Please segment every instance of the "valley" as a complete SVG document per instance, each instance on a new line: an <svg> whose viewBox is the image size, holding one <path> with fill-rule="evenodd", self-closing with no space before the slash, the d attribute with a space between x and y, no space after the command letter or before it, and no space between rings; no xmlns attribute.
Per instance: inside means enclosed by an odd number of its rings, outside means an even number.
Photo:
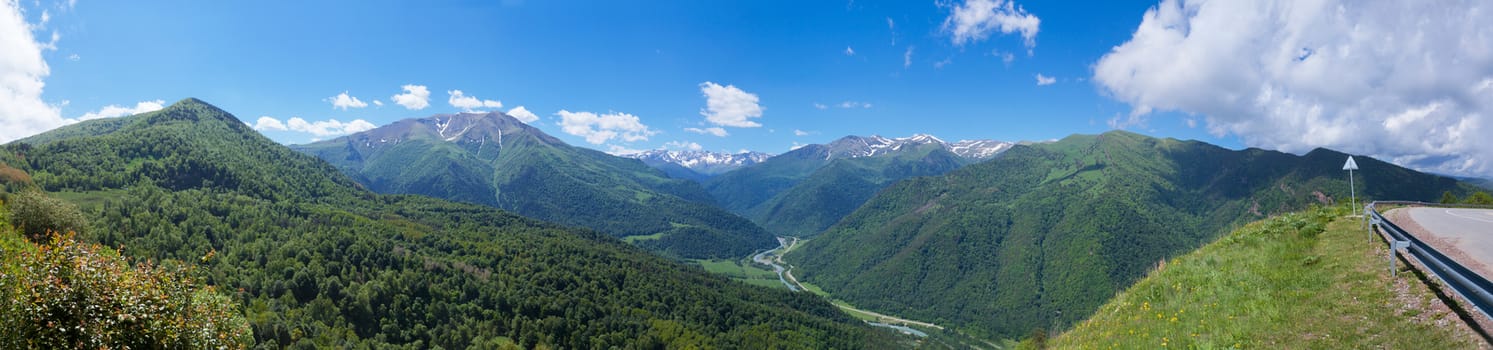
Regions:
<svg viewBox="0 0 1493 350"><path fill-rule="evenodd" d="M697 350L1393 349L1493 349L1493 59L1493 0L1164 0L1065 2L1022 0L818 1L144 1L0 0L0 349Z"/></svg>

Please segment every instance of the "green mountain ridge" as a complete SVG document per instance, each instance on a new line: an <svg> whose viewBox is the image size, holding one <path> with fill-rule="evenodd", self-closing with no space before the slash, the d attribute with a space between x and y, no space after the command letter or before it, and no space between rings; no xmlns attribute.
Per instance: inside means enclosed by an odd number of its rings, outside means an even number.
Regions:
<svg viewBox="0 0 1493 350"><path fill-rule="evenodd" d="M955 326L975 334L995 338L1020 338L1035 329L1065 327L1092 314L1096 307L1143 275L1154 262L1197 248L1232 227L1258 218L1347 199L1347 173L1339 170L1348 155L1320 148L1301 156L1256 149L1234 151L1196 141L1152 138L1120 130L1098 135L1075 135L1056 142L1017 146L990 161L971 165L941 176L911 178L888 187L844 219L788 256L798 277L860 307ZM1359 198L1434 200L1444 191L1465 192L1471 188L1450 178L1423 174L1366 157L1358 157Z"/></svg>
<svg viewBox="0 0 1493 350"><path fill-rule="evenodd" d="M638 241L646 248L679 257L696 258L741 256L773 244L772 236L749 221L714 206L713 198L694 181L675 179L636 160L569 145L507 115L495 112L454 114L403 120L365 132L291 148L327 161L377 193L418 194L459 201L489 205L543 220L590 228L619 237L644 236L657 238Z"/></svg>
<svg viewBox="0 0 1493 350"><path fill-rule="evenodd" d="M121 249L123 254L137 259L200 262L202 278L226 292L245 310L257 342L264 347L372 348L464 348L533 347L594 348L733 347L748 343L787 348L866 348L899 343L890 334L861 325L817 297L747 286L659 257L602 234L523 218L488 207L406 195L380 195L368 191L327 163L268 140L226 112L193 98L155 112L72 125L3 146L0 162L26 172L43 189L79 204L91 222L81 238Z"/></svg>
<svg viewBox="0 0 1493 350"><path fill-rule="evenodd" d="M896 181L912 177L943 174L981 159L964 157L954 153L941 141L926 135L894 140L877 137L850 136L825 145L809 145L755 164L707 179L702 183L723 207L751 219L769 231L779 235L809 237L819 233L850 213L882 189Z"/></svg>

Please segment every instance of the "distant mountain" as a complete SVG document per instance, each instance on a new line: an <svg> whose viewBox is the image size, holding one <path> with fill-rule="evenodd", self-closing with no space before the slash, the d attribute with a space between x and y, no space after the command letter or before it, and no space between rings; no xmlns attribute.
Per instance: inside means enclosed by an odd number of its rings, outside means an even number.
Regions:
<svg viewBox="0 0 1493 350"><path fill-rule="evenodd" d="M0 162L30 174L36 185L81 205L91 224L82 239L122 249L122 254L141 261L167 259L201 267L192 274L217 286L217 292L243 307L258 346L269 348L697 348L733 348L745 343L778 348L877 348L901 345L886 332L870 329L816 296L744 285L648 253L607 236L520 217L488 207L455 203L421 196L381 195L366 191L330 165L265 138L228 113L198 100L187 99L155 112L128 117L82 122L3 146ZM108 292L77 284L82 293Z"/></svg>
<svg viewBox="0 0 1493 350"><path fill-rule="evenodd" d="M688 150L684 151L658 150L651 150L642 152L620 155L624 157L638 159L648 165L663 171L671 177L683 179L700 180L743 167L759 163L771 157L770 154L758 152L726 153Z"/></svg>
<svg viewBox="0 0 1493 350"><path fill-rule="evenodd" d="M814 235L838 221L888 184L908 177L938 175L971 163L989 159L1012 147L1012 143L988 140L963 141L948 143L930 135L920 134L909 137L899 138L848 136L825 145L809 145L746 167L705 180L704 185L721 205L732 211L746 216L775 234L798 236Z"/></svg>
<svg viewBox="0 0 1493 350"><path fill-rule="evenodd" d="M910 137L902 138L888 138L873 135L869 137L853 136L844 137L829 144L826 157L830 159L871 157L900 151L906 147L915 147L921 145L935 145L968 160L977 161L990 158L1011 147L1014 143L991 140L967 140L949 143L929 134L916 134Z"/></svg>
<svg viewBox="0 0 1493 350"><path fill-rule="evenodd" d="M714 206L712 197L693 181L673 178L634 159L623 158L567 144L503 113L440 114L426 118L402 120L376 129L292 148L328 161L374 191L384 193L419 194L460 201L490 205L543 220L591 228L619 237L624 237L650 249L677 256L693 258L739 256L774 244L773 238L754 223Z"/></svg>
<svg viewBox="0 0 1493 350"><path fill-rule="evenodd" d="M1346 200L1349 192L1346 172L1340 170L1348 155L1320 148L1302 156L1256 149L1234 151L1199 142L1158 139L1116 130L1100 135L1075 135L1056 142L1015 146L996 158L941 175L903 180L883 190L842 220L788 255L796 276L860 307L916 319L942 320L973 333L998 338L1020 338L1039 328L1062 327L1087 317L1107 299L1136 280L1159 261L1199 247L1234 226L1263 217ZM1422 173L1359 156L1358 199L1436 200L1444 190L1465 193L1472 187L1449 178Z"/></svg>

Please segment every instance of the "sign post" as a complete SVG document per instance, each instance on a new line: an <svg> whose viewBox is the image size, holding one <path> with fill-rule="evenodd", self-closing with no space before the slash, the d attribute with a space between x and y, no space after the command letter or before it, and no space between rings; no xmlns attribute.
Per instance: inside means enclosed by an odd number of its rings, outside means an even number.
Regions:
<svg viewBox="0 0 1493 350"><path fill-rule="evenodd" d="M1356 212L1356 189L1354 184L1353 171L1358 169L1358 166L1352 156L1350 155L1343 167L1343 170L1349 171L1350 185L1350 203L1354 208ZM1356 216L1360 213L1355 213Z"/></svg>

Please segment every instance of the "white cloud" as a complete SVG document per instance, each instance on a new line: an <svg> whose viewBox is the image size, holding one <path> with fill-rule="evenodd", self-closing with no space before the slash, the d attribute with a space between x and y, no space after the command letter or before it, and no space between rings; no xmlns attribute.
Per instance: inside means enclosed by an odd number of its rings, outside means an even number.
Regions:
<svg viewBox="0 0 1493 350"><path fill-rule="evenodd" d="M378 107L381 107L385 104L381 101L376 99L371 102Z"/></svg>
<svg viewBox="0 0 1493 350"><path fill-rule="evenodd" d="M1012 0L967 0L962 4L953 5L950 14L943 23L942 30L950 34L954 45L962 45L983 40L996 31L1006 34L1019 32L1029 49L1035 46L1035 39L1039 29L1040 19L1026 11Z"/></svg>
<svg viewBox="0 0 1493 350"><path fill-rule="evenodd" d="M286 126L280 120L267 116L260 116L253 126L253 129L261 131L284 131L288 130Z"/></svg>
<svg viewBox="0 0 1493 350"><path fill-rule="evenodd" d="M0 5L0 144L42 132L64 124L60 109L43 101L42 96L45 78L49 76L51 70L42 55L43 44L37 42L31 30L32 26L25 19L17 2L7 1Z"/></svg>
<svg viewBox="0 0 1493 350"><path fill-rule="evenodd" d="M852 47L848 46L844 49L844 54L847 56L854 56L855 52Z"/></svg>
<svg viewBox="0 0 1493 350"><path fill-rule="evenodd" d="M537 115L528 110L523 106L516 106L505 113L525 123L531 123L538 120L540 118Z"/></svg>
<svg viewBox="0 0 1493 350"><path fill-rule="evenodd" d="M613 139L620 139L629 142L647 140L649 136L656 135L657 131L652 130L642 123L637 116L625 113L613 112L599 115L591 112L573 112L562 110L556 113L563 119L557 124L568 134L582 137L589 143L598 145Z"/></svg>
<svg viewBox="0 0 1493 350"><path fill-rule="evenodd" d="M368 104L355 97L350 96L348 92L345 91L335 96L325 99L325 100L332 103L335 109L339 108L343 110L346 110L350 108L365 108Z"/></svg>
<svg viewBox="0 0 1493 350"><path fill-rule="evenodd" d="M338 136L370 130L377 127L364 119L358 119L345 123L335 119L311 122L299 117L293 117L282 123L278 119L267 116L261 116L252 127L256 130L265 131L290 131L306 133L316 136L313 142L330 136Z"/></svg>
<svg viewBox="0 0 1493 350"><path fill-rule="evenodd" d="M719 137L724 137L730 134L723 128L719 127L697 128L689 127L684 129L685 131L694 133L701 134L713 135Z"/></svg>
<svg viewBox="0 0 1493 350"><path fill-rule="evenodd" d="M624 155L640 153L645 150L634 149L618 145L609 144L606 152L613 155Z"/></svg>
<svg viewBox="0 0 1493 350"><path fill-rule="evenodd" d="M853 101L844 101L837 105L837 107L844 109L858 108L867 109L871 108L873 105L870 103L861 102Z"/></svg>
<svg viewBox="0 0 1493 350"><path fill-rule="evenodd" d="M1038 86L1042 86L1051 85L1056 83L1056 78L1052 77L1046 76L1040 73L1035 75L1036 83Z"/></svg>
<svg viewBox="0 0 1493 350"><path fill-rule="evenodd" d="M460 108L467 112L471 112L479 108L502 108L502 102L494 100L483 100L473 96L465 96L461 90L450 90L446 92L450 95L447 102L454 107Z"/></svg>
<svg viewBox="0 0 1493 350"><path fill-rule="evenodd" d="M68 57L69 60L75 62L80 60L82 58L77 54L70 54Z"/></svg>
<svg viewBox="0 0 1493 350"><path fill-rule="evenodd" d="M418 110L423 109L429 106L429 99L430 93L426 86L420 85L411 85L402 86L404 93L395 95L390 98L393 102L402 106L410 110Z"/></svg>
<svg viewBox="0 0 1493 350"><path fill-rule="evenodd" d="M890 17L886 17L886 19L889 31L891 34L891 45L896 46L896 35L895 24L894 20Z"/></svg>
<svg viewBox="0 0 1493 350"><path fill-rule="evenodd" d="M791 147L790 145L789 151L794 150L807 146L807 144L803 144L796 142L792 142Z"/></svg>
<svg viewBox="0 0 1493 350"><path fill-rule="evenodd" d="M793 132L795 136L807 136L812 134L811 132L795 129Z"/></svg>
<svg viewBox="0 0 1493 350"><path fill-rule="evenodd" d="M935 69L941 69L946 66L952 63L952 58L946 58L942 60L934 63L933 65Z"/></svg>
<svg viewBox="0 0 1493 350"><path fill-rule="evenodd" d="M1493 176L1493 120L1493 39L1493 21L1488 21L1489 3L1476 1L1447 1L1430 8L1420 2L1391 0L1325 1L1262 0L1206 1L1165 0L1147 12L1130 40L1104 55L1094 66L1094 79L1109 95L1132 106L1131 117L1143 121L1152 111L1177 111L1201 117L1214 135L1238 135L1247 145L1299 153L1320 146L1375 156L1418 169L1455 174Z"/></svg>
<svg viewBox="0 0 1493 350"><path fill-rule="evenodd" d="M699 112L712 124L722 126L746 128L761 127L760 123L749 120L751 118L760 118L764 109L759 104L758 96L744 91L732 85L723 86L709 81L700 84L701 90L707 100L707 107Z"/></svg>
<svg viewBox="0 0 1493 350"><path fill-rule="evenodd" d="M904 68L909 68L912 63L912 58L915 48L914 46L910 46L905 50L904 57Z"/></svg>
<svg viewBox="0 0 1493 350"><path fill-rule="evenodd" d="M690 150L694 151L698 151L704 148L699 144L694 142L672 141L664 144L663 148L668 149Z"/></svg>
<svg viewBox="0 0 1493 350"><path fill-rule="evenodd" d="M86 113L78 118L65 120L67 124L96 119L120 117L155 111L165 108L164 100L154 100L138 102L134 107L130 107L115 105L109 105L104 107L99 110Z"/></svg>
<svg viewBox="0 0 1493 350"><path fill-rule="evenodd" d="M815 102L813 105L815 109L824 110L828 108L828 106L824 104Z"/></svg>

